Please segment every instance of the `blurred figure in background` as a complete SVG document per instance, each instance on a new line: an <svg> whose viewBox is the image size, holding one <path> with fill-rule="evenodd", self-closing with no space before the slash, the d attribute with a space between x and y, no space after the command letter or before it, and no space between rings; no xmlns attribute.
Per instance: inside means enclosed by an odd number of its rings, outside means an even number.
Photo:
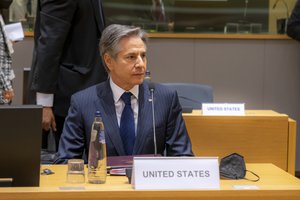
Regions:
<svg viewBox="0 0 300 200"><path fill-rule="evenodd" d="M12 68L12 60L11 55L13 52L12 45L11 41L9 41L6 35L4 28L4 21L2 17L2 13L0 11L0 104L12 103L11 102L14 96L13 86L12 85L12 81L15 77L14 72ZM0 10L4 9L8 9L12 1L6 0L0 0Z"/></svg>
<svg viewBox="0 0 300 200"><path fill-rule="evenodd" d="M9 9L9 21L14 22L22 21L26 21L27 13L27 8L28 0L13 0L13 1Z"/></svg>
<svg viewBox="0 0 300 200"><path fill-rule="evenodd" d="M30 15L30 16L35 18L36 14L37 4L37 0L31 0L30 3L31 10Z"/></svg>
<svg viewBox="0 0 300 200"><path fill-rule="evenodd" d="M29 101L43 106L43 118L42 124L44 131L42 148L46 148L48 135L47 131L52 130L54 133L57 148L64 123L70 104L70 98L72 94L107 79L107 74L102 64L100 55L98 45L104 26L104 19L101 0L37 0L36 20L34 34L34 47L32 64L29 78L30 90L30 94Z"/></svg>
<svg viewBox="0 0 300 200"><path fill-rule="evenodd" d="M287 35L294 39L298 41L300 41L300 0L297 0L297 1L294 8L292 13L288 21L287 30Z"/></svg>
<svg viewBox="0 0 300 200"><path fill-rule="evenodd" d="M165 13L164 4L162 0L152 0L152 10L151 8L152 16L153 20L157 22L164 22L165 20Z"/></svg>

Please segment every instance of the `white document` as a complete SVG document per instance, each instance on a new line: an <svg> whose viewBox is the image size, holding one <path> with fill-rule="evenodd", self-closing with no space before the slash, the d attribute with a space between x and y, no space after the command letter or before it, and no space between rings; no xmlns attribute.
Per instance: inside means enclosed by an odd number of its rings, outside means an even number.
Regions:
<svg viewBox="0 0 300 200"><path fill-rule="evenodd" d="M24 33L21 22L17 22L19 23L15 23L9 24L4 26L5 31L8 38L10 40L15 42L16 41L20 41L24 39Z"/></svg>

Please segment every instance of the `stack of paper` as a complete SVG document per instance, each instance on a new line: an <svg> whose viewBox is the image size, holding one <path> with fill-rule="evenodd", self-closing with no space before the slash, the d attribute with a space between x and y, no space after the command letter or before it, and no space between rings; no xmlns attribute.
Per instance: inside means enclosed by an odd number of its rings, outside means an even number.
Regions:
<svg viewBox="0 0 300 200"><path fill-rule="evenodd" d="M9 40L16 42L16 41L20 41L24 39L24 34L21 22L17 22L19 23L14 23L6 25L4 27L6 34Z"/></svg>

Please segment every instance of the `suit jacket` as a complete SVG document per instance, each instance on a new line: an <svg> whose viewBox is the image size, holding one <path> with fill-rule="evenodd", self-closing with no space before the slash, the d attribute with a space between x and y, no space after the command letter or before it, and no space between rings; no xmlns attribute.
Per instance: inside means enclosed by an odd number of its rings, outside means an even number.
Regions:
<svg viewBox="0 0 300 200"><path fill-rule="evenodd" d="M54 94L54 114L61 116L66 116L69 106L71 94L107 79L107 75L102 63L99 50L99 42L104 26L104 18L100 0L38 0L38 6L34 37L35 45L33 56L32 68L30 76L30 89L34 92L49 93Z"/></svg>
<svg viewBox="0 0 300 200"><path fill-rule="evenodd" d="M122 140L120 136L113 96L109 81L107 81L91 87L72 96L70 109L67 117L65 123L59 146L57 163L64 163L67 159L74 158L88 158L88 150L90 139L91 128L94 118L94 114L97 110L101 112L105 128L105 134L107 153L108 156L117 156L126 155L123 146ZM181 108L176 91L161 85L157 84L155 88L154 97L155 109L156 136L158 153L163 154L165 149L167 156L193 156L191 144L182 115ZM147 83L145 82L139 86L139 95L138 102L139 106L137 130L136 139L133 154L154 154L153 130L152 121L152 108L150 100L151 96ZM87 154L83 156L83 151Z"/></svg>
<svg viewBox="0 0 300 200"><path fill-rule="evenodd" d="M297 1L294 8L292 13L288 21L287 30L287 35L296 40L300 41L300 0L297 0Z"/></svg>

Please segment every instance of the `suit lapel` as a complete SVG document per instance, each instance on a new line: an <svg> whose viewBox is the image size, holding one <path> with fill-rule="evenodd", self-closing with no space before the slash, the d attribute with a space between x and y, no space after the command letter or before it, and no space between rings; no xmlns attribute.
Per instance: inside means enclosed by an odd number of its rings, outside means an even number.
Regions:
<svg viewBox="0 0 300 200"><path fill-rule="evenodd" d="M147 89L147 85L146 87L145 84L141 84L139 88L139 112L138 116L137 135L134 150L134 154L139 154L139 152L141 152L143 147L146 140L147 134L147 129L149 129L149 124L152 124L152 116L151 114L152 110L149 100L151 98L150 93Z"/></svg>
<svg viewBox="0 0 300 200"><path fill-rule="evenodd" d="M102 30L103 32L105 26L105 22L104 15L102 7L102 0L91 0L92 4L93 4L93 8L96 21L97 26L100 33L102 33Z"/></svg>
<svg viewBox="0 0 300 200"><path fill-rule="evenodd" d="M105 130L107 139L111 141L111 142L115 147L119 155L125 155L125 151L124 151L122 139L121 139L119 131L119 127L117 121L116 113L115 108L113 97L113 95L110 87L109 80L107 80L104 85L104 87L97 87L97 92L99 97L96 102L96 106L100 106L104 112L103 115L106 116L105 124L106 128Z"/></svg>

